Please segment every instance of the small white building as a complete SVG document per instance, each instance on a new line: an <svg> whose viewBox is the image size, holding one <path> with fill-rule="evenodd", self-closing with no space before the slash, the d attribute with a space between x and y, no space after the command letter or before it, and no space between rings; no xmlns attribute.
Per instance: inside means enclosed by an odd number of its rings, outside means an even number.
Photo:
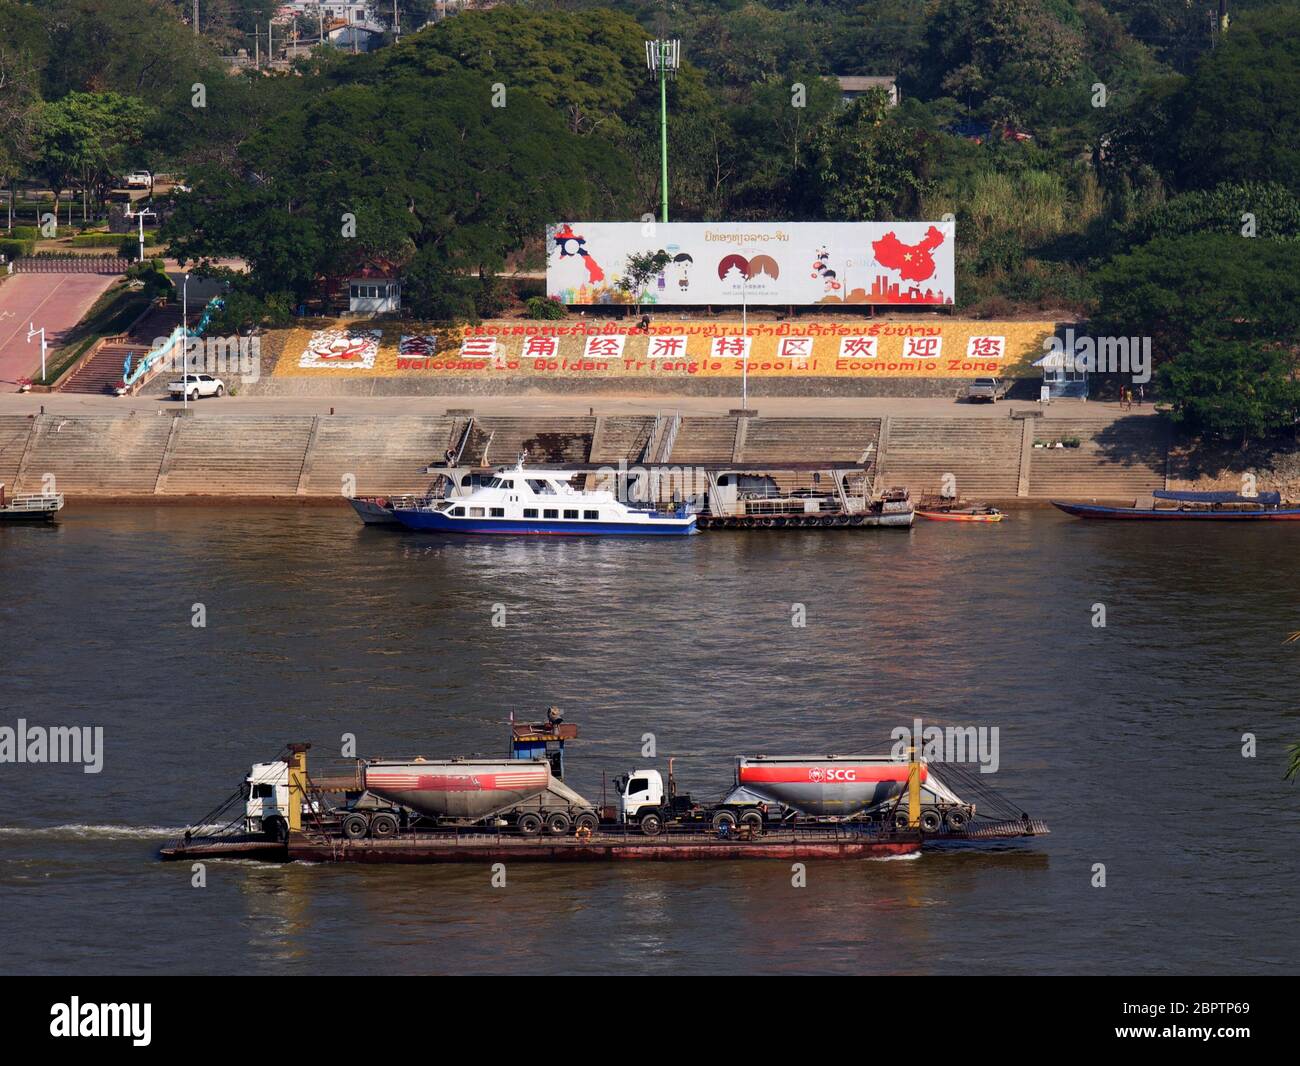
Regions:
<svg viewBox="0 0 1300 1066"><path fill-rule="evenodd" d="M399 278L378 271L366 270L348 280L349 311L353 313L370 314L386 313L401 310L401 283Z"/></svg>
<svg viewBox="0 0 1300 1066"><path fill-rule="evenodd" d="M900 102L896 76L835 76L841 92L841 102L845 107L873 89L882 89L887 93L890 106L896 106Z"/></svg>

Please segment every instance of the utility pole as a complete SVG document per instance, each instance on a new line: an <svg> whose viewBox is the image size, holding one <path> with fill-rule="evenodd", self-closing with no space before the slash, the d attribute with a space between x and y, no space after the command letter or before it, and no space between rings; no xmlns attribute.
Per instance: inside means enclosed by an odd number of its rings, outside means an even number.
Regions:
<svg viewBox="0 0 1300 1066"><path fill-rule="evenodd" d="M193 0L193 14L192 18L194 34L197 36L200 32L199 23L199 0Z"/></svg>

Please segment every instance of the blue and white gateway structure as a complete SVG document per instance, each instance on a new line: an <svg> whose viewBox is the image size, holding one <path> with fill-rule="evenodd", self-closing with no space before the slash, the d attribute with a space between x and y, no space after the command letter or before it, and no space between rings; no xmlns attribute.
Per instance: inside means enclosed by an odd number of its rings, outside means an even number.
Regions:
<svg viewBox="0 0 1300 1066"><path fill-rule="evenodd" d="M696 532L696 516L683 505L668 514L647 508L630 508L609 491L587 491L574 488L570 482L579 473L554 469L526 469L521 464L512 469L502 468L483 486L467 494L394 509L393 516L402 526L414 530L467 534L558 535L625 535L644 536L689 535Z"/></svg>

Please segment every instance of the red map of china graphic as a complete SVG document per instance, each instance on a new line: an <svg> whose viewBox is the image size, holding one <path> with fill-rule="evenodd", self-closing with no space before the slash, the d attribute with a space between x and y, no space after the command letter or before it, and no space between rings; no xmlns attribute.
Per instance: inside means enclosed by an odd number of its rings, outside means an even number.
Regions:
<svg viewBox="0 0 1300 1066"><path fill-rule="evenodd" d="M898 271L902 279L920 282L930 278L935 272L935 263L931 253L944 242L944 235L935 227L931 226L920 244L910 245L901 243L892 230L871 244L875 258L885 268Z"/></svg>

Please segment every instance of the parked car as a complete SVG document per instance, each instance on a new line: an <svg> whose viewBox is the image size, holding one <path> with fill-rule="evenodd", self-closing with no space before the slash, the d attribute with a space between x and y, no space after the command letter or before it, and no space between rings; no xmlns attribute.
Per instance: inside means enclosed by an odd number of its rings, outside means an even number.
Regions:
<svg viewBox="0 0 1300 1066"><path fill-rule="evenodd" d="M194 374L183 380L176 380L169 383L168 388L169 394L178 399L187 395L191 401L210 396L221 397L225 391L224 383L221 379L205 374Z"/></svg>
<svg viewBox="0 0 1300 1066"><path fill-rule="evenodd" d="M967 387L966 396L968 402L983 402L994 403L1000 396L1000 382L995 378L989 377L977 378Z"/></svg>
<svg viewBox="0 0 1300 1066"><path fill-rule="evenodd" d="M150 172L146 171L134 171L127 176L126 181L127 188L150 188L152 185L152 176Z"/></svg>

